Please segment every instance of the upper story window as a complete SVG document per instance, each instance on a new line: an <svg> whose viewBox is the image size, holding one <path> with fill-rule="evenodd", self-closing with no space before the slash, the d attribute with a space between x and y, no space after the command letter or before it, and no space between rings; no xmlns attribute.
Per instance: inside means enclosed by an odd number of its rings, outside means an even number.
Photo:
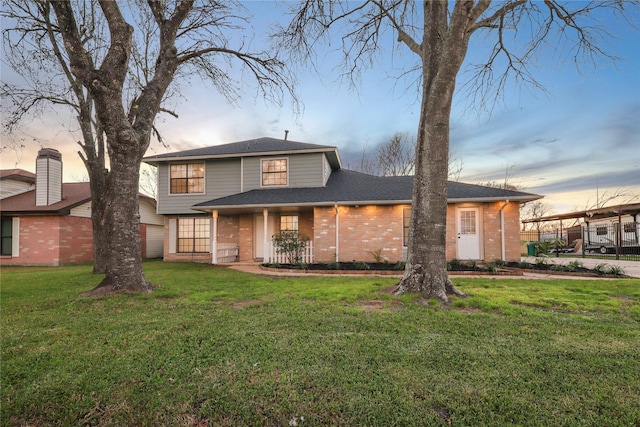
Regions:
<svg viewBox="0 0 640 427"><path fill-rule="evenodd" d="M262 186L284 186L288 185L288 170L287 168L288 164L287 159L270 159L261 161Z"/></svg>
<svg viewBox="0 0 640 427"><path fill-rule="evenodd" d="M191 164L176 164L170 165L170 194L203 193L204 193L204 163L193 163Z"/></svg>

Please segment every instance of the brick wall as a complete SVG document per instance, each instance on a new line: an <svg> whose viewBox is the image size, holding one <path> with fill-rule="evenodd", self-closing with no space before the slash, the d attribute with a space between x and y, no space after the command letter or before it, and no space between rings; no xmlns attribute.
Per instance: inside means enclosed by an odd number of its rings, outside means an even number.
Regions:
<svg viewBox="0 0 640 427"><path fill-rule="evenodd" d="M370 262L376 261L372 252L380 251L381 257L391 262L395 262L402 259L403 239L403 206L338 206L339 243L338 250L338 261L350 261L354 260ZM335 207L315 208L314 233L314 254L317 261L324 262L333 262L336 251L335 240L335 222L336 218Z"/></svg>
<svg viewBox="0 0 640 427"><path fill-rule="evenodd" d="M369 206L351 207L339 206L339 230L340 238L338 251L341 262L354 260L372 262L374 258L371 252L380 249L382 257L392 262L402 259L403 239L403 221L402 212L407 206ZM502 257L500 209L504 204L504 200L496 203L458 205L468 207L478 207L480 218L480 248L481 258L487 261ZM314 256L318 262L332 262L336 253L335 238L335 207L323 207L314 209ZM516 261L520 260L519 235L519 203L510 203L504 208L505 222L505 253L507 261ZM447 209L446 256L449 261L457 257L457 205L450 204Z"/></svg>
<svg viewBox="0 0 640 427"><path fill-rule="evenodd" d="M18 257L2 257L1 261L2 265L39 265L54 266L91 261L93 257L93 240L91 218L64 216L22 216L20 220L20 253Z"/></svg>

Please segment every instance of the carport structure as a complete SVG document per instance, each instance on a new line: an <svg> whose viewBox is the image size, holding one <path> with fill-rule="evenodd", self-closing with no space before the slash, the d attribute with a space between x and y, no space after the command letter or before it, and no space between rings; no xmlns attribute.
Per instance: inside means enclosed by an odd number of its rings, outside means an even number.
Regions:
<svg viewBox="0 0 640 427"><path fill-rule="evenodd" d="M606 227L606 225L601 225L608 220L608 224L614 225L610 245L602 245L600 248L606 248L601 253L606 255L608 246L615 251L616 259L619 259L625 250L629 249L628 244L633 245L630 251L630 255L637 257L640 261L640 203L632 203L606 207L584 210L529 219L521 221L524 223L533 223L559 221L560 225L560 234L562 235L563 220L568 220L573 219L582 220L582 238L583 242L582 249L583 256L589 245L584 243L585 238L590 236L589 232L595 230L596 234L601 233L596 229ZM629 218L628 222L623 223L623 219ZM612 234L608 232L605 234Z"/></svg>

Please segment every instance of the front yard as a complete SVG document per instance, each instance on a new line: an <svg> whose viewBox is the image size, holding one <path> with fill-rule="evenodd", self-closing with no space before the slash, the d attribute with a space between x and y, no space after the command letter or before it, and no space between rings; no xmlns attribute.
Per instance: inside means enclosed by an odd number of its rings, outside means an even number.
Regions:
<svg viewBox="0 0 640 427"><path fill-rule="evenodd" d="M144 265L149 279L163 287L150 295L128 295L91 299L77 296L101 281L88 266L53 268L1 268L1 425L55 425L298 426L549 425L585 425L634 426L640 418L640 284L638 280L587 281L454 278L455 285L470 296L447 307L412 296L392 297L388 291L397 279L378 277L290 277L256 276L219 267L151 261Z"/></svg>

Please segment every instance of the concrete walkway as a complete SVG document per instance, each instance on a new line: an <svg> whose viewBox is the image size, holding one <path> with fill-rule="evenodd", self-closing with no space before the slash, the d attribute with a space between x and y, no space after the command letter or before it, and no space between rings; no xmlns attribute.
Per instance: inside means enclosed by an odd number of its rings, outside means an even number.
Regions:
<svg viewBox="0 0 640 427"><path fill-rule="evenodd" d="M598 264L617 265L624 269L626 275L636 278L640 278L640 262L592 259L584 258L560 258L551 257L545 258L548 263L552 263L567 264L572 261L578 261L588 268L592 268ZM326 276L338 276L335 274L318 274L292 270L273 271L265 270L260 268L260 263L230 263L224 265L233 269L249 273L258 274L280 276L311 276L315 275ZM460 277L469 278L478 277L502 279L524 278L522 279L559 278L582 280L588 280L599 279L596 277L572 276L564 275L557 275L538 272L525 272L523 276L503 276L497 275L493 276L481 275L452 275L453 278ZM521 261L524 261L535 264L537 258L533 257L523 257ZM345 273L340 276L364 277L362 274L353 274ZM402 272L395 275L386 275L378 277L402 277Z"/></svg>

